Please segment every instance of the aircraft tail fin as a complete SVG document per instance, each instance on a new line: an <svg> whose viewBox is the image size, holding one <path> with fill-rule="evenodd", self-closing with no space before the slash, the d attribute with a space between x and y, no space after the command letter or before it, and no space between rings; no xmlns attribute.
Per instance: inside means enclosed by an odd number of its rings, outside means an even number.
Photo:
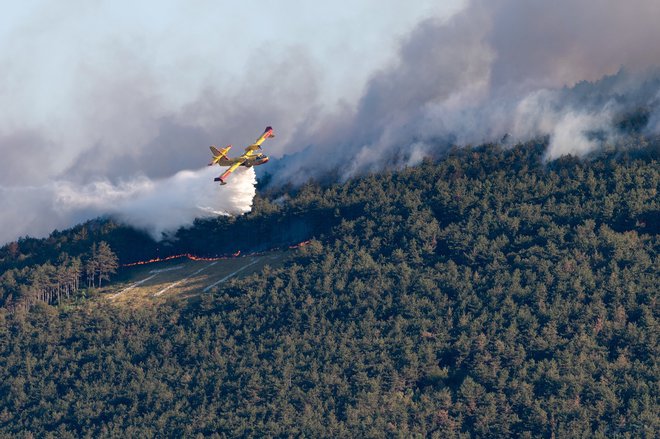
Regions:
<svg viewBox="0 0 660 439"><path fill-rule="evenodd" d="M213 157L212 161L207 165L211 166L217 163L222 159L227 157L227 152L231 149L232 145L229 145L221 150L217 149L218 148L214 145L210 146L210 147Z"/></svg>

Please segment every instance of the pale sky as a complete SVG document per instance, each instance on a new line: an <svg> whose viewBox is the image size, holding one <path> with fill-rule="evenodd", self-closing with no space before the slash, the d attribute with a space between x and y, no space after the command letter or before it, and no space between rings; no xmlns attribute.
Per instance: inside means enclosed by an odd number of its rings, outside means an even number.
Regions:
<svg viewBox="0 0 660 439"><path fill-rule="evenodd" d="M133 175L166 176L196 164L206 154L205 143L246 143L268 124L280 123L281 142L270 153L281 156L294 128L307 115L334 111L339 105L356 103L370 75L396 62L400 40L425 19L446 19L463 7L463 2L372 0L321 2L288 0L268 1L155 0L151 1L29 0L4 4L0 20L0 146L6 161L0 168L0 185L43 184L54 178L93 180L89 174L107 174L100 177L129 178ZM103 168L86 157L93 154L101 162L128 160L153 143L169 143L163 149L190 148L192 153L181 163L170 159L155 169L128 169L121 163ZM176 119L181 126L203 129L210 138L190 138L190 144L181 144L183 138L157 139L166 118ZM33 159L48 154L47 165L35 168Z"/></svg>
<svg viewBox="0 0 660 439"><path fill-rule="evenodd" d="M392 0L374 0L323 2L286 0L282 1L162 1L65 1L29 0L20 2L7 2L0 17L0 83L0 128L14 128L33 123L49 125L75 115L86 87L93 87L90 81L107 80L104 75L147 77L149 87L155 87L162 105L180 106L197 98L201 88L211 85L222 90L243 87L245 79L271 68L270 61L296 53L314 70L324 105L332 106L343 100L351 101L356 99L370 74L394 61L399 40L425 18L448 17L462 6L461 0L442 2L427 0L411 2ZM278 77L272 77L273 87L277 87Z"/></svg>

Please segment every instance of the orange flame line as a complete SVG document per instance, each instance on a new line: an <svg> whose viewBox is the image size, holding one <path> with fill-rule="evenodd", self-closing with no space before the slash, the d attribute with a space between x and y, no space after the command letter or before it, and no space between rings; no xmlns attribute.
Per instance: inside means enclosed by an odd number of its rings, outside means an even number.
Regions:
<svg viewBox="0 0 660 439"><path fill-rule="evenodd" d="M295 249L303 247L307 245L311 242L311 240L307 240L291 246L288 247L291 249Z"/></svg>
<svg viewBox="0 0 660 439"><path fill-rule="evenodd" d="M237 258L241 256L241 252L240 250L228 256L210 257L201 257L188 253L168 256L161 258L160 257L142 261L138 261L121 265L121 267L130 267L150 264L159 262L163 262L181 258L186 258L195 261L215 261L233 258ZM262 255L270 251L278 250L280 248L275 248L270 250L262 252L255 252L243 255L244 257L251 256L257 256ZM304 246L310 243L312 241L308 240L288 247L290 249L296 249Z"/></svg>

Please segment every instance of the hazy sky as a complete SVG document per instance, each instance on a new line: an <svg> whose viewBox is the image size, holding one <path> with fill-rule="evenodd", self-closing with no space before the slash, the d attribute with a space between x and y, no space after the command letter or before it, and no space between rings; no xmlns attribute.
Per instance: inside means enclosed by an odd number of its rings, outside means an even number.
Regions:
<svg viewBox="0 0 660 439"><path fill-rule="evenodd" d="M219 142L247 142L270 122L270 114L259 114L259 106L303 113L320 106L332 108L343 101L355 102L371 72L387 66L396 56L399 39L426 17L446 17L458 9L462 2L374 0L328 2L292 1L85 1L27 1L4 4L0 23L0 136L10 136L13 142L2 141L3 150L16 144L38 157L48 156L48 169L37 169L29 163L36 158L17 154L9 178L0 179L1 184L10 184L23 174L28 180L42 182L50 176L64 173L80 159L80 155L96 145L107 150L98 157L107 160L132 147L140 148L154 137L162 118L181 118L188 125L202 125L215 118L237 117L247 123L228 132L213 132ZM206 93L229 108L195 108ZM199 148L207 145L180 144L181 148ZM181 168L174 166L163 172L170 175ZM286 127L278 127L284 137L287 133ZM254 95L263 90L263 101ZM146 174L159 174L148 168Z"/></svg>
<svg viewBox="0 0 660 439"><path fill-rule="evenodd" d="M184 180L204 188L204 211L226 211L220 198L228 193L205 183L207 176L199 170L209 159L208 144L235 144L238 151L271 124L278 135L264 146L270 157L286 159L266 165L276 181L298 183L341 166L340 178L380 169L413 165L429 154L437 155L450 145L478 144L506 137L518 142L540 135L549 135L548 161L565 154L584 156L619 138L615 120L635 107L649 109L648 134L660 134L660 0L513 0L417 1L374 0L330 2L292 1L46 1L27 0L5 4L0 18L0 244L26 234L39 236L110 211L129 219L143 199L154 213L152 231L173 206L185 213L179 223L187 224L200 206L180 192L170 198L172 184ZM123 210L105 206L121 198ZM138 224L149 228L149 212Z"/></svg>

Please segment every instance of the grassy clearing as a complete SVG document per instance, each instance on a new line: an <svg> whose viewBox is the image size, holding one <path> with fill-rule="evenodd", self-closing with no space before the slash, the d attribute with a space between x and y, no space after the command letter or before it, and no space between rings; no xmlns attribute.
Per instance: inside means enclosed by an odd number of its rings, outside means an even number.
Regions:
<svg viewBox="0 0 660 439"><path fill-rule="evenodd" d="M260 271L266 266L276 267L281 265L289 255L289 251L273 251L266 254L224 259L216 261L194 261L183 258L133 267L124 270L118 282L112 286L112 290L104 296L115 303L136 304L169 299L173 297L188 298L211 291L215 288L221 287L224 282L234 278L241 278Z"/></svg>

